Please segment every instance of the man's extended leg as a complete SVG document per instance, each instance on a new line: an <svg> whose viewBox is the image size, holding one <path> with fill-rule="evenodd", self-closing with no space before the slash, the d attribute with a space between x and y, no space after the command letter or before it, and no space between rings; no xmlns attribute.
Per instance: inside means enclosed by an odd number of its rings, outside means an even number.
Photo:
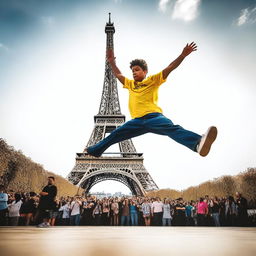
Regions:
<svg viewBox="0 0 256 256"><path fill-rule="evenodd" d="M129 139L143 134L147 132L144 128L143 122L141 119L137 118L129 121L124 124L116 129L108 136L96 144L87 148L87 151L90 155L98 157L109 147L113 144L117 143L121 141Z"/></svg>
<svg viewBox="0 0 256 256"><path fill-rule="evenodd" d="M189 148L194 151L197 151L197 146L200 141L202 136L188 130L186 130L182 127L178 125L174 125L172 121L161 114L160 113L157 117L147 120L146 124L145 124L148 131L154 133L162 135L166 135L168 136L177 142Z"/></svg>
<svg viewBox="0 0 256 256"><path fill-rule="evenodd" d="M206 156L209 152L212 144L215 140L217 136L217 127L211 126L203 136L197 134L188 130L186 130L182 127L178 125L174 125L171 120L160 114L156 117L148 120L145 125L148 132L152 132L157 134L166 135L173 139L177 142L185 146L198 153L202 156Z"/></svg>

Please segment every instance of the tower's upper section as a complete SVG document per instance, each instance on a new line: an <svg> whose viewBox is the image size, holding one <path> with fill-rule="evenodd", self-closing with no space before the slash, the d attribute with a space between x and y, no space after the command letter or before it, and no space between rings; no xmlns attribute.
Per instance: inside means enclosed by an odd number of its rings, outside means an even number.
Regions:
<svg viewBox="0 0 256 256"><path fill-rule="evenodd" d="M106 45L107 49L110 48L110 49L114 49L113 39L113 35L115 32L114 23L111 23L111 13L109 13L109 19L108 24L107 22L105 28L105 32L107 35L107 41Z"/></svg>
<svg viewBox="0 0 256 256"><path fill-rule="evenodd" d="M105 73L104 80L103 89L100 106L97 116L120 116L121 112L118 94L116 77L114 75L111 67L107 60L107 56L106 55L105 64ZM106 24L105 28L106 38L106 50L110 49L114 49L114 47L113 36L115 32L114 23L111 23L111 15L109 12L109 20Z"/></svg>
<svg viewBox="0 0 256 256"><path fill-rule="evenodd" d="M106 22L105 33L115 33L114 23L111 23L111 13L109 13L109 20L107 24Z"/></svg>

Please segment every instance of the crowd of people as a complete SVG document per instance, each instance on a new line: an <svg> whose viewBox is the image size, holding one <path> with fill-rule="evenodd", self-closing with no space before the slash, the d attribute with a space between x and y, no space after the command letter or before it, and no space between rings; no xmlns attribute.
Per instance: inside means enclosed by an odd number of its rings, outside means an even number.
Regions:
<svg viewBox="0 0 256 256"><path fill-rule="evenodd" d="M221 198L205 196L195 201L185 201L181 198L175 199L166 198L162 201L159 197L154 198L133 196L127 197L106 197L100 199L94 196L78 196L57 197L57 189L54 177L48 177L48 183L39 194L33 192L25 193L16 193L12 191L7 194L4 191L4 187L0 185L0 226L8 225L12 226L23 225L37 225L38 227L92 225L115 226L248 226L247 200L241 194L237 192L235 198L232 196Z"/></svg>

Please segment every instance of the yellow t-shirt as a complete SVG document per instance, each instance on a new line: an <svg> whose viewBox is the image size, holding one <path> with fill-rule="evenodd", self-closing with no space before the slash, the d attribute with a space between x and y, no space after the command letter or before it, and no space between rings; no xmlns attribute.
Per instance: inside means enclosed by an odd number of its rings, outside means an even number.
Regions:
<svg viewBox="0 0 256 256"><path fill-rule="evenodd" d="M142 81L140 82L136 82L136 81L125 78L125 82L123 87L128 89L129 91L129 107L130 113L132 118L136 118L141 117L147 114L155 112L162 113L162 109L158 106L157 107L158 95L158 89L160 85L166 81L166 79L163 79L162 72L162 71L157 74L150 76Z"/></svg>

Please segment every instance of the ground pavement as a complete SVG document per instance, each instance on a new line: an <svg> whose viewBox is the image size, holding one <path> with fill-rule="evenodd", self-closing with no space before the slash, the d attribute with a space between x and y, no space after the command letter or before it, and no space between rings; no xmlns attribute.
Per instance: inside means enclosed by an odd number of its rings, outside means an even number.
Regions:
<svg viewBox="0 0 256 256"><path fill-rule="evenodd" d="M68 256L102 256L131 256L180 255L213 256L211 255L240 256L256 256L256 228L243 228L189 227L55 227L47 228L25 227L0 227L0 256L51 256L55 255Z"/></svg>

